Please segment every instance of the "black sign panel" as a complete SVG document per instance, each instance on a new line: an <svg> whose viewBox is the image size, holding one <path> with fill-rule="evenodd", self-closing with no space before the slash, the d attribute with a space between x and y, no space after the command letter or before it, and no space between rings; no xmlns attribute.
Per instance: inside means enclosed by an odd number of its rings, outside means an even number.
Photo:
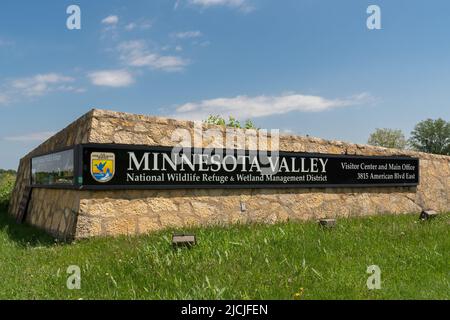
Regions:
<svg viewBox="0 0 450 320"><path fill-rule="evenodd" d="M82 187L95 189L134 188L150 188L154 189L179 188L261 188L337 187L392 186L416 186L419 182L419 162L418 158L402 157L374 157L281 152L277 153L259 153L255 151L203 149L193 149L175 150L163 147L112 146L90 145L82 147Z"/></svg>

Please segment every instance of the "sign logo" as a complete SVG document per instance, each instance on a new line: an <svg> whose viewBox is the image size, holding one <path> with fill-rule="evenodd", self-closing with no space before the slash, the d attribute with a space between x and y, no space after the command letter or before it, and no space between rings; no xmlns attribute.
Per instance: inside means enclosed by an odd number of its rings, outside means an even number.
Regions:
<svg viewBox="0 0 450 320"><path fill-rule="evenodd" d="M91 174L94 179L98 182L103 183L109 182L114 177L115 171L115 153L97 152L91 152Z"/></svg>

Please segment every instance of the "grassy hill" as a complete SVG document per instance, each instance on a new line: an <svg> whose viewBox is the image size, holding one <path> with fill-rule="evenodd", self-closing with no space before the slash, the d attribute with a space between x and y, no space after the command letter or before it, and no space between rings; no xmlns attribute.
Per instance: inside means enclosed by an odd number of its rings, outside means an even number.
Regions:
<svg viewBox="0 0 450 320"><path fill-rule="evenodd" d="M138 237L126 237L85 240L70 245L57 243L50 237L29 227L16 225L2 212L0 221L0 299L177 299L293 299L297 292L296 298L307 299L450 299L450 214L442 215L433 221L419 222L416 215L393 216L389 215L367 218L354 218L340 221L334 230L321 230L314 222L203 228L190 230L197 234L199 244L191 249L171 249L169 231ZM367 290L367 266L376 264L381 268L382 290ZM81 269L81 290L68 290L66 286L68 265L78 265Z"/></svg>

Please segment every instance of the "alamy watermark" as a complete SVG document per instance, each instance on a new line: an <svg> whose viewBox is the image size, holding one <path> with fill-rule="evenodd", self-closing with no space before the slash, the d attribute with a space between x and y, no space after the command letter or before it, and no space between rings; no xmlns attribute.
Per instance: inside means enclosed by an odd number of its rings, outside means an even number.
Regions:
<svg viewBox="0 0 450 320"><path fill-rule="evenodd" d="M81 288L81 270L79 266L75 265L72 265L67 268L67 274L69 274L69 276L66 283L67 289L72 290L80 290Z"/></svg>
<svg viewBox="0 0 450 320"><path fill-rule="evenodd" d="M368 5L366 12L369 16L366 21L366 25L369 30L379 30L382 28L381 23L381 10L380 6L376 5ZM66 21L66 25L67 29L72 30L81 30L81 10L80 6L76 5L71 5L67 7L66 12L69 15Z"/></svg>
<svg viewBox="0 0 450 320"><path fill-rule="evenodd" d="M368 266L366 272L371 275L368 277L367 282L367 288L370 290L377 290L381 289L381 270L379 266L375 265L370 265L372 266Z"/></svg>
<svg viewBox="0 0 450 320"><path fill-rule="evenodd" d="M265 129L257 129L213 128L205 129L203 122L195 121L193 130L180 128L173 131L171 138L173 145L171 156L174 163L181 163L195 154L194 160L195 164L202 164L211 165L213 161L220 161L226 166L232 168L241 165L257 166L262 175L274 175L278 173L282 163L275 161L279 156L280 134L278 129L267 130Z"/></svg>
<svg viewBox="0 0 450 320"><path fill-rule="evenodd" d="M371 30L379 30L382 28L381 23L381 8L377 5L372 5L368 6L366 13L370 15L367 19L366 24L368 29Z"/></svg>
<svg viewBox="0 0 450 320"><path fill-rule="evenodd" d="M81 8L77 5L71 5L67 7L66 12L69 16L66 21L66 23L67 29L72 30L80 30L81 28Z"/></svg>

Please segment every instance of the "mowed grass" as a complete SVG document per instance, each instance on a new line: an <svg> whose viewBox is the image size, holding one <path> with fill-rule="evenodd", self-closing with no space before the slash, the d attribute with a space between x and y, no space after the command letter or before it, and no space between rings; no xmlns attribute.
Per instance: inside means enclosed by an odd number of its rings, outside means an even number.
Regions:
<svg viewBox="0 0 450 320"><path fill-rule="evenodd" d="M316 222L298 223L291 222L274 225L247 225L191 229L198 236L198 245L191 249L171 249L171 230L143 236L95 239L66 244L57 243L50 237L30 227L16 225L2 212L0 218L0 298L5 299L293 299L295 293L302 292L301 299L450 299L450 214L441 215L433 221L419 222L417 215L385 216L345 219L340 219L335 230L321 230ZM366 271L369 265L378 265L381 269L381 290L368 290L366 282L369 275ZM66 286L69 265L78 265L81 269L81 290L69 290Z"/></svg>

